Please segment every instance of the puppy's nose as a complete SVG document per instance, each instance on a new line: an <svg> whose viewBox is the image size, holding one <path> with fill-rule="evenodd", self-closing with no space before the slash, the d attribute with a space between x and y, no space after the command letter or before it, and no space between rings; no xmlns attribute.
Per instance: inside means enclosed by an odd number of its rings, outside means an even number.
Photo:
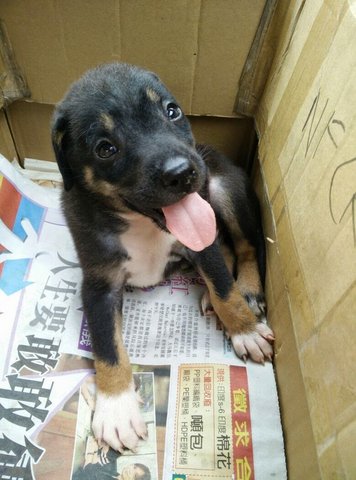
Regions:
<svg viewBox="0 0 356 480"><path fill-rule="evenodd" d="M178 193L183 192L190 192L193 186L192 184L196 178L197 174L195 170L192 166L188 159L183 157L173 157L168 160L164 165L162 175L162 182L164 187L172 192Z"/></svg>

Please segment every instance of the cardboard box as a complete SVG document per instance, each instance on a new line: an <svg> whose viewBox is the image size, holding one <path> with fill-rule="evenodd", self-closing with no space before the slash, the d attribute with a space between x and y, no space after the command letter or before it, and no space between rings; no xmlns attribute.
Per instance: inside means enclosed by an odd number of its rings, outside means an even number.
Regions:
<svg viewBox="0 0 356 480"><path fill-rule="evenodd" d="M258 164L254 166L256 185L262 202L268 249L267 295L270 321L277 336L275 362L283 422L290 479L356 478L356 410L355 285L356 219L356 127L354 103L356 99L356 10L353 2L312 0L271 1L255 0L194 1L152 0L75 0L2 0L0 10L3 30L12 47L12 56L2 58L5 73L18 67L31 93L27 99L11 103L9 97L0 116L0 151L9 157L53 159L49 138L49 121L54 105L62 96L70 83L88 68L100 63L117 60L138 64L158 73L191 117L194 130L199 141L213 144L247 167L254 152L253 116L259 139ZM23 87L23 96L29 95Z"/></svg>
<svg viewBox="0 0 356 480"><path fill-rule="evenodd" d="M279 384L290 470L300 475L305 468L305 478L317 478L320 472L321 478L355 478L356 462L353 454L356 436L355 368L356 352L351 341L356 332L355 317L355 268L356 239L355 230L356 152L354 102L356 98L355 67L356 11L350 2L292 1L282 24L275 57L266 88L256 116L256 123L259 134L259 151L261 170L274 223L277 246L270 246L269 277L267 289L272 322L277 332L276 366ZM314 475L310 474L306 464L315 465ZM295 462L298 449L300 453L299 466ZM294 375L300 369L301 379Z"/></svg>

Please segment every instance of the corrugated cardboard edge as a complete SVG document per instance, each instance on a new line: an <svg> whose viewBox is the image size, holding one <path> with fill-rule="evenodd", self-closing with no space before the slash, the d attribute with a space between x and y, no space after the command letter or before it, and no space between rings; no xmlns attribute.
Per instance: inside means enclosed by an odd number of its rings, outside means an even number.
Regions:
<svg viewBox="0 0 356 480"><path fill-rule="evenodd" d="M4 22L0 19L0 97L0 108L3 108L12 102L17 99L29 97L30 93L25 80L15 59L14 52L7 34Z"/></svg>
<svg viewBox="0 0 356 480"><path fill-rule="evenodd" d="M266 295L268 307L268 319L276 335L274 365L277 381L277 387L282 420L285 445L288 476L292 479L320 479L320 474L312 426L303 377L301 369L297 344L293 324L293 317L290 306L290 299L288 294L287 283L284 277L282 260L280 254L275 221L268 192L267 183L263 170L259 168L255 170L253 177L256 190L262 206L264 232L266 240L267 256Z"/></svg>
<svg viewBox="0 0 356 480"><path fill-rule="evenodd" d="M287 10L288 2L278 2L278 0L267 0L257 31L244 66L239 83L239 88L235 104L234 110L237 114L241 114L249 116L254 116L264 89L268 76L269 71L274 57L275 47L278 40L279 31L279 27L283 20Z"/></svg>

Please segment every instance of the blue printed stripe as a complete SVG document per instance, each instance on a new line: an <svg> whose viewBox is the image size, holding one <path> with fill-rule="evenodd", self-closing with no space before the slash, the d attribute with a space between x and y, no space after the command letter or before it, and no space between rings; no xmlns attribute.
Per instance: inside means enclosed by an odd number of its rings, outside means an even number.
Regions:
<svg viewBox="0 0 356 480"><path fill-rule="evenodd" d="M35 231L38 233L41 225L45 208L39 205L32 202L26 197L22 197L19 206L14 224L13 231L21 240L25 240L26 235L24 230L21 225L21 221L25 218L29 219Z"/></svg>
<svg viewBox="0 0 356 480"><path fill-rule="evenodd" d="M5 262L0 280L0 287L8 296L24 288L31 283L24 280L31 259L20 259L18 260L9 260ZM19 206L14 224L13 231L21 240L25 240L26 234L20 222L25 218L29 219L30 222L36 232L39 232L46 208L32 202L27 197L22 197Z"/></svg>

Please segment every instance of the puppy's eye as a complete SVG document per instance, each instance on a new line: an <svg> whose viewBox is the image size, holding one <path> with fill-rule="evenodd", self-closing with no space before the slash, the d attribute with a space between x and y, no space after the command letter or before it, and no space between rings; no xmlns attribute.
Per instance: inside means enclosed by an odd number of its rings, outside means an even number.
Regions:
<svg viewBox="0 0 356 480"><path fill-rule="evenodd" d="M107 141L102 141L96 146L95 151L96 153L100 158L105 159L109 158L118 152L118 148L114 145Z"/></svg>
<svg viewBox="0 0 356 480"><path fill-rule="evenodd" d="M166 105L166 114L170 121L175 121L179 120L182 116L182 111L179 106L171 102Z"/></svg>

